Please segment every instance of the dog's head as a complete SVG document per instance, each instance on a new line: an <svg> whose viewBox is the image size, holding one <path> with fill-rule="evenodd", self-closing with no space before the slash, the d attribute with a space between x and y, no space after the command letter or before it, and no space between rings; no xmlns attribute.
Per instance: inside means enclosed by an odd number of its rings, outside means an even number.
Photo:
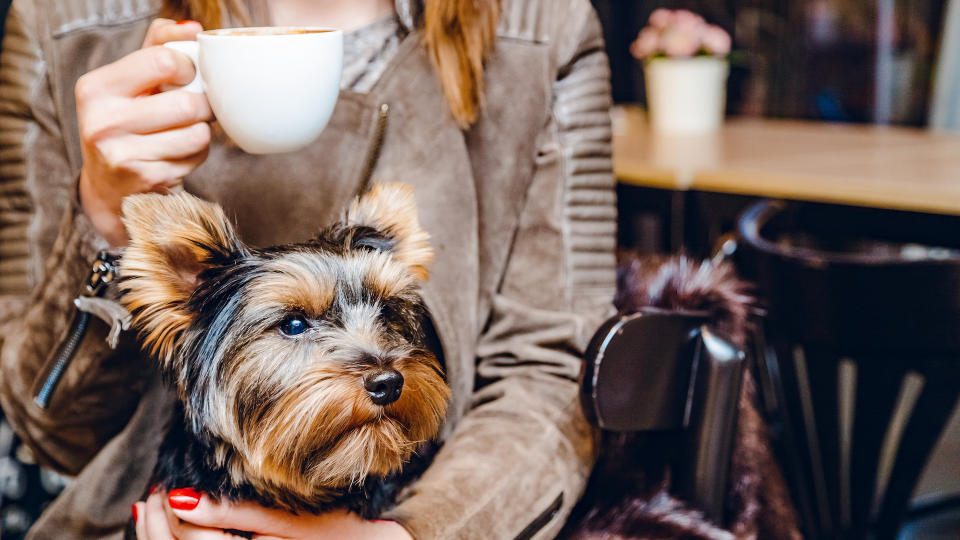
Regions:
<svg viewBox="0 0 960 540"><path fill-rule="evenodd" d="M122 209L131 240L119 267L124 303L132 313L146 348L159 359L163 373L176 385L189 429L212 443L218 462L238 477L310 497L314 490L342 487L397 470L419 444L436 436L450 395L435 356L426 348L420 320L425 310L418 290L433 256L426 233L419 226L412 189L400 184L382 184L352 204L344 218L311 241L259 250L241 244L220 206L184 193L169 195L146 194L127 197Z"/></svg>

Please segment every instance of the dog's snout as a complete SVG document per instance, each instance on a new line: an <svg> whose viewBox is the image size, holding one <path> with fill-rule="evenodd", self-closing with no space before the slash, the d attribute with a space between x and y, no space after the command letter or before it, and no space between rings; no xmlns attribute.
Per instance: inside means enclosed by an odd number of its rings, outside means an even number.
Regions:
<svg viewBox="0 0 960 540"><path fill-rule="evenodd" d="M363 379L364 386L374 404L385 406L396 401L401 395L404 380L402 375L398 372L394 370L381 370L367 374Z"/></svg>

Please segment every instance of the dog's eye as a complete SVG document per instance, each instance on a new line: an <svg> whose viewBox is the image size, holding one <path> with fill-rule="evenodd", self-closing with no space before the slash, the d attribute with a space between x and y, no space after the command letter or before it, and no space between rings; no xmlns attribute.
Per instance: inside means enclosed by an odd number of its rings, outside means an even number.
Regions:
<svg viewBox="0 0 960 540"><path fill-rule="evenodd" d="M308 325L302 315L292 315L283 320L280 324L279 329L285 335L290 336L294 336L302 333L308 329Z"/></svg>

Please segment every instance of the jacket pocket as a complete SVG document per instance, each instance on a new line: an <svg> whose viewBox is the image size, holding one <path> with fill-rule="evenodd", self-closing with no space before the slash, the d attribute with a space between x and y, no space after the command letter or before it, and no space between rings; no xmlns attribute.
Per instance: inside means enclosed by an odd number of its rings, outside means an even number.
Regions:
<svg viewBox="0 0 960 540"><path fill-rule="evenodd" d="M527 540L531 538L544 528L557 514L561 508L563 503L563 493L561 492L545 511L540 514L515 537L515 540Z"/></svg>

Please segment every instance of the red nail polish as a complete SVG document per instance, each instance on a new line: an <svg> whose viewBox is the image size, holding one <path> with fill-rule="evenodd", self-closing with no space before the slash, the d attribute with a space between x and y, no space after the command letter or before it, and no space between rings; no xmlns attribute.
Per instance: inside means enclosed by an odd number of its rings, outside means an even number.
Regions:
<svg viewBox="0 0 960 540"><path fill-rule="evenodd" d="M191 488L183 488L170 491L168 498L168 502L173 509L180 510L193 510L199 503L201 495L198 492Z"/></svg>
<svg viewBox="0 0 960 540"><path fill-rule="evenodd" d="M157 492L158 488L158 486L156 485L152 485L149 490L149 494L151 494L151 495Z"/></svg>
<svg viewBox="0 0 960 540"><path fill-rule="evenodd" d="M131 509L132 513L132 517L135 523L138 521L138 514L137 505L133 504Z"/></svg>
<svg viewBox="0 0 960 540"><path fill-rule="evenodd" d="M180 20L182 21L178 21L176 24L180 25L197 22L198 21L190 20Z"/></svg>

